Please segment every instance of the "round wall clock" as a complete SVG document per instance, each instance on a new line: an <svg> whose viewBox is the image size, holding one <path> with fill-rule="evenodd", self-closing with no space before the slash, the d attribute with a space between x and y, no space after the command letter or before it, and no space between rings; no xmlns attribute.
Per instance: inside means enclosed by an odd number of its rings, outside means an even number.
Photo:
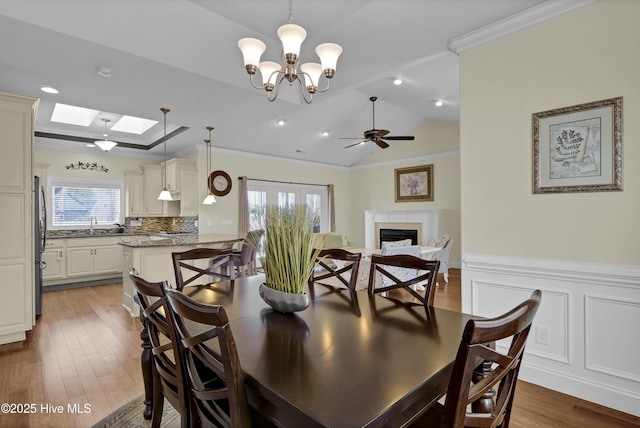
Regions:
<svg viewBox="0 0 640 428"><path fill-rule="evenodd" d="M220 170L216 170L211 173L209 177L209 188L212 193L217 196L222 196L227 195L230 191L232 187L232 181L229 175L224 171Z"/></svg>

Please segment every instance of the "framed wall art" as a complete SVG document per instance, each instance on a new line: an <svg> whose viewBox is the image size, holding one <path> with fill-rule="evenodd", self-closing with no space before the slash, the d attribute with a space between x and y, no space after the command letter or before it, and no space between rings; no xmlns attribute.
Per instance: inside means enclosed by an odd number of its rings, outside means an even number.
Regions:
<svg viewBox="0 0 640 428"><path fill-rule="evenodd" d="M434 201L433 172L433 164L413 167L395 169L395 202L401 202L430 201Z"/></svg>
<svg viewBox="0 0 640 428"><path fill-rule="evenodd" d="M622 97L593 102L556 109L533 114L533 194L552 193L610 191L622 191Z"/></svg>

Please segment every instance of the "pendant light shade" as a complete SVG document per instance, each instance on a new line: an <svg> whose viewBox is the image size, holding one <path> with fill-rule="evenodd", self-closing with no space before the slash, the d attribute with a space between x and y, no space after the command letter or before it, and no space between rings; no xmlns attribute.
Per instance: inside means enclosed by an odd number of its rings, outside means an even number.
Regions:
<svg viewBox="0 0 640 428"><path fill-rule="evenodd" d="M103 140L98 140L94 141L94 144L104 151L107 152L109 151L116 146L117 146L117 143L112 141L107 140L108 133L107 132L107 124L111 121L108 119L103 118L102 120L104 123L105 131L103 135L106 138Z"/></svg>
<svg viewBox="0 0 640 428"><path fill-rule="evenodd" d="M206 127L209 132L209 140L204 140L206 144L207 150L207 190L208 194L207 195L202 202L203 205L211 205L216 202L215 196L211 192L212 183L210 182L211 170L211 133L214 128L212 127Z"/></svg>
<svg viewBox="0 0 640 428"><path fill-rule="evenodd" d="M167 160L166 151L166 114L171 110L167 108L160 108L164 116L164 152L163 175L163 189L158 196L158 200L167 201L172 201L173 199L170 192L168 190L166 184L166 164Z"/></svg>

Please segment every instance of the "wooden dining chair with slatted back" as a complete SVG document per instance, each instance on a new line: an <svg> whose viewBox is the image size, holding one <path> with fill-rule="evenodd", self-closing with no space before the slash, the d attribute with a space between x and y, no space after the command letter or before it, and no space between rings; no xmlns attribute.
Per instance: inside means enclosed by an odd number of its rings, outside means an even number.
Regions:
<svg viewBox="0 0 640 428"><path fill-rule="evenodd" d="M508 428L518 375L528 335L534 318L541 302L541 290L535 290L528 299L503 315L490 319L468 320L464 330L450 379L444 406L437 404L430 408L416 420L413 427L445 427L449 428L474 427L497 427ZM495 403L489 411L483 411L482 406L473 405L487 393L495 393ZM486 377L478 378L474 371L478 365L478 360L495 365ZM500 352L493 344L501 339L511 339L507 353ZM466 412L469 405L473 411Z"/></svg>
<svg viewBox="0 0 640 428"><path fill-rule="evenodd" d="M231 280L235 279L235 272L233 264L233 248L197 248L181 252L176 252L172 253L172 257L176 283L176 289L181 290L188 285L202 285L223 280ZM229 266L228 271L224 272L220 270L223 265Z"/></svg>
<svg viewBox="0 0 640 428"><path fill-rule="evenodd" d="M313 284L321 285L333 292L338 292L343 289L347 289L352 299L356 292L356 286L358 275L359 266L361 258L361 253L353 253L343 249L326 249L321 251L316 259L317 264L309 278L309 289L311 293L313 289Z"/></svg>
<svg viewBox="0 0 640 428"><path fill-rule="evenodd" d="M440 261L427 260L411 255L404 254L394 255L386 255L372 254L368 285L369 294L385 293L385 297L411 302L416 300L427 308L433 306L435 295L435 285ZM423 293L416 290L417 285L422 285L425 289Z"/></svg>
<svg viewBox="0 0 640 428"><path fill-rule="evenodd" d="M265 418L250 409L247 400L244 377L230 325L224 308L219 305L209 305L201 303L176 290L167 290L167 296L173 315L182 353L185 360L185 364L195 408L198 414L200 426L232 427L271 426ZM215 381L210 381L213 373Z"/></svg>
<svg viewBox="0 0 640 428"><path fill-rule="evenodd" d="M152 349L143 349L143 372L146 362L151 370L153 379L152 404L152 427L160 427L165 398L179 412L181 420L181 426L186 427L191 426L192 404L184 373L183 359L178 350L178 343L174 325L171 318L166 316L170 309L166 299L165 290L168 286L167 282L148 282L133 272L129 274L140 306L143 325L143 334L147 333Z"/></svg>

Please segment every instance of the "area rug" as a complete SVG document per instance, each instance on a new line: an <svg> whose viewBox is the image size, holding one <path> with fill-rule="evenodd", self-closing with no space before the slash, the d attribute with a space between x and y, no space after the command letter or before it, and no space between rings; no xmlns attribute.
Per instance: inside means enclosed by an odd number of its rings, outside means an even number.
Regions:
<svg viewBox="0 0 640 428"><path fill-rule="evenodd" d="M141 396L124 405L95 424L92 428L147 428L151 426L151 420L145 420L143 416L144 407L144 398ZM165 400L161 422L161 428L180 428L180 417L178 412Z"/></svg>

